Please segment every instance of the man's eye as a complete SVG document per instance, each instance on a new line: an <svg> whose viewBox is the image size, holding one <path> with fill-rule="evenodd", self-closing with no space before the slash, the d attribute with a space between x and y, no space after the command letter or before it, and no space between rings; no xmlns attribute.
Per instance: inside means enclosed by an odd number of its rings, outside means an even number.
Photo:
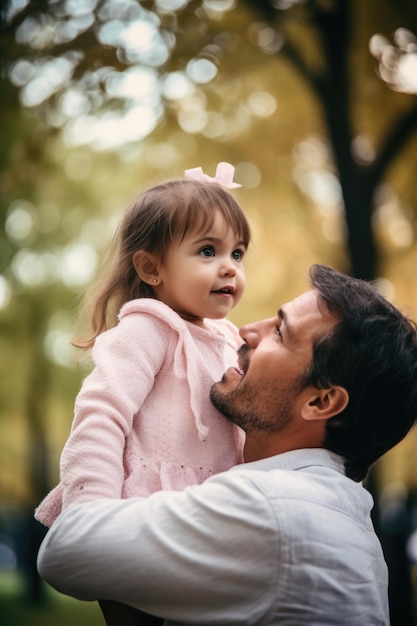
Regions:
<svg viewBox="0 0 417 626"><path fill-rule="evenodd" d="M199 250L199 254L202 256L208 257L212 257L215 256L214 248L211 246L206 246Z"/></svg>

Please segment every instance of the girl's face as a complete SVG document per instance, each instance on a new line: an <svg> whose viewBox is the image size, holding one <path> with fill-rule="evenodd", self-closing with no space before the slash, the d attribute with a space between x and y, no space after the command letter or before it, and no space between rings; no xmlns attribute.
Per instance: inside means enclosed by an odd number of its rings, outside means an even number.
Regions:
<svg viewBox="0 0 417 626"><path fill-rule="evenodd" d="M241 298L246 283L242 261L246 251L244 243L240 241L228 226L218 211L212 227L204 232L190 233L179 243L173 243L167 252L159 273L159 283L154 289L158 298L177 312L182 318L203 326L203 318L218 319L226 317Z"/></svg>

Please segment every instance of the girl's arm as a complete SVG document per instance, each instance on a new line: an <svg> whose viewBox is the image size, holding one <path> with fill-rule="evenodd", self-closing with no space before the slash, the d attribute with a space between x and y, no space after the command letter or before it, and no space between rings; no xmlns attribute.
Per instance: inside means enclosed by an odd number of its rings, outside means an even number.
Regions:
<svg viewBox="0 0 417 626"><path fill-rule="evenodd" d="M63 491L63 509L70 504L105 497L120 498L125 475L123 461L125 442L131 431L133 418L152 389L155 377L166 355L168 330L165 324L150 315L130 314L121 319L118 326L104 333L97 338L93 351L94 370L86 379L76 400L74 420L70 436L62 452L60 468Z"/></svg>

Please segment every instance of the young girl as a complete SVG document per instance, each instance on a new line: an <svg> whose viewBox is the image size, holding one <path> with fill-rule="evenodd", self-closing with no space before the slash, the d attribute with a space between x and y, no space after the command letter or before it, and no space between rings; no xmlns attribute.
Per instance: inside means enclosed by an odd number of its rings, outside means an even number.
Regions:
<svg viewBox="0 0 417 626"><path fill-rule="evenodd" d="M249 225L238 203L224 187L232 185L234 168L228 164L219 164L215 179L209 179L199 167L185 173L188 179L172 180L155 186L142 194L124 216L113 243L112 258L86 296L92 333L88 338L73 344L83 349L93 348L94 369L84 382L75 403L75 414L71 432L60 460L60 483L37 508L35 517L49 527L62 510L69 505L99 498L126 498L148 495L160 489L182 489L242 461L243 435L241 430L222 416L211 404L209 394L212 383L220 379L226 369L236 364L236 350L242 342L235 326L225 318L241 298L245 285L242 261L250 240ZM120 615L113 617L114 603L101 603L107 623L148 623L144 617L136 622Z"/></svg>

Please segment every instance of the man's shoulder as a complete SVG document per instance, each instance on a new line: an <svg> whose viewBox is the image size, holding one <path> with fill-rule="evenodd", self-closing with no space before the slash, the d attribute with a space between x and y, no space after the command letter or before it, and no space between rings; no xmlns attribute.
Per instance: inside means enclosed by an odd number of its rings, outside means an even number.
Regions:
<svg viewBox="0 0 417 626"><path fill-rule="evenodd" d="M302 511L309 504L315 508L338 510L359 520L366 519L373 505L372 497L362 485L346 477L342 458L326 450L299 450L235 467L227 472L230 491L237 484L245 483L251 486L252 494L256 491L274 508L291 510L294 515L298 508Z"/></svg>
<svg viewBox="0 0 417 626"><path fill-rule="evenodd" d="M325 449L318 448L316 449L303 449L293 450L252 462L234 466L230 471L231 474L237 474L262 486L272 484L275 491L277 487L280 493L287 491L292 492L297 485L301 490L306 483L315 482L326 482L329 478L333 481L341 479L343 483L348 480L345 475L344 462L341 457Z"/></svg>

